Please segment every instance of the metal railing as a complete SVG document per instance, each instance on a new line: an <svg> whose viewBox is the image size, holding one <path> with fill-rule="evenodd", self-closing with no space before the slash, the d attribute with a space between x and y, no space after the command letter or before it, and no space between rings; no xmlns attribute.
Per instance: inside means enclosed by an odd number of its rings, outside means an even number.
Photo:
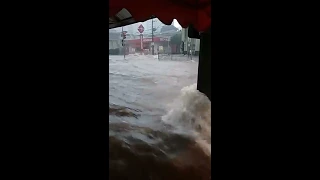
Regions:
<svg viewBox="0 0 320 180"><path fill-rule="evenodd" d="M200 56L192 55L194 56L188 55L179 54L163 53L158 53L158 60L161 61L189 61L191 60L198 61L199 57Z"/></svg>

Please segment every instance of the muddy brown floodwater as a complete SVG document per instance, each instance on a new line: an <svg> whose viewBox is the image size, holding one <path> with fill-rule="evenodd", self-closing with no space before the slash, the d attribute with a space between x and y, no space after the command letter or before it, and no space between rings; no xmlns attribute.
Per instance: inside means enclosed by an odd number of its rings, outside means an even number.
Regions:
<svg viewBox="0 0 320 180"><path fill-rule="evenodd" d="M211 135L211 118L210 103L205 96L191 88L184 88L196 83L198 62L189 60L182 58L178 61L159 61L151 56L129 55L124 61L123 56L109 56L109 63L109 174L109 180L204 180L211 179Z"/></svg>

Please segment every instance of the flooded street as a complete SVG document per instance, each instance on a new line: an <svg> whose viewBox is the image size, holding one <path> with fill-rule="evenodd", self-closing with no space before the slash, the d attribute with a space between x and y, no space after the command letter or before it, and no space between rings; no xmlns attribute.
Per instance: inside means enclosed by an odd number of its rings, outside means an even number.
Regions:
<svg viewBox="0 0 320 180"><path fill-rule="evenodd" d="M198 66L197 60L187 60L187 57L181 57L177 61L165 60L159 61L156 57L139 55L128 55L125 60L122 56L110 56L109 57L109 168L109 176L110 180L117 179L158 180L163 179L167 180L188 179L192 180L210 179L211 163L211 102L202 94L196 90L196 86Z"/></svg>

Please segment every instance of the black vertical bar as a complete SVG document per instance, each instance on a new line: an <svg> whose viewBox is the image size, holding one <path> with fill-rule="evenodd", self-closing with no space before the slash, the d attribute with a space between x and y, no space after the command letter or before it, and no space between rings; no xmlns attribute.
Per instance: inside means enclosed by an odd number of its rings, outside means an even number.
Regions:
<svg viewBox="0 0 320 180"><path fill-rule="evenodd" d="M197 88L200 92L204 93L211 101L211 60L212 62L211 55L212 50L211 47L211 34L210 30L206 32L201 34L200 41L199 63L198 68L198 77Z"/></svg>

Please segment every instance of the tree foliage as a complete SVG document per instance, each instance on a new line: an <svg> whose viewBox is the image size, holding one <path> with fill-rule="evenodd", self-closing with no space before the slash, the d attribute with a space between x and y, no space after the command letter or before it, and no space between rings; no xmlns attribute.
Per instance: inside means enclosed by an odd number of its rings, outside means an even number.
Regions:
<svg viewBox="0 0 320 180"><path fill-rule="evenodd" d="M176 34L170 38L170 44L174 44L175 45L180 46L180 45L182 42L182 35L181 30L180 32Z"/></svg>
<svg viewBox="0 0 320 180"><path fill-rule="evenodd" d="M171 25L167 26L162 26L162 27L160 31L162 33L168 31L178 31L178 30L175 26Z"/></svg>

